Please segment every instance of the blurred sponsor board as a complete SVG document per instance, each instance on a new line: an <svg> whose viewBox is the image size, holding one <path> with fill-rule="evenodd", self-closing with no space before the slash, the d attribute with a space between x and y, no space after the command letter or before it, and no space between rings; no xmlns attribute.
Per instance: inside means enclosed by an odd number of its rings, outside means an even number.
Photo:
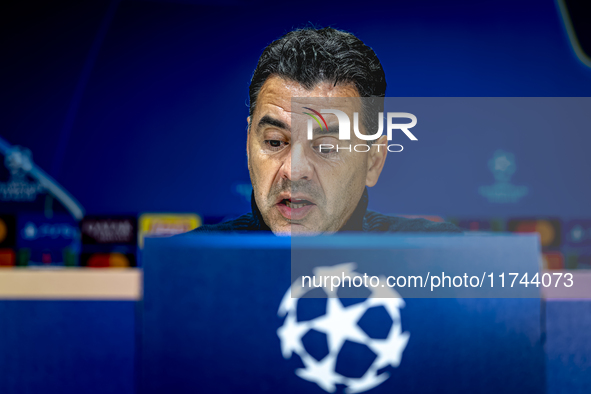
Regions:
<svg viewBox="0 0 591 394"><path fill-rule="evenodd" d="M566 221L563 227L563 235L566 246L579 247L591 247L591 220L570 220Z"/></svg>
<svg viewBox="0 0 591 394"><path fill-rule="evenodd" d="M591 269L591 253L586 252L580 253L573 252L571 251L567 251L565 256L565 269Z"/></svg>
<svg viewBox="0 0 591 394"><path fill-rule="evenodd" d="M96 268L124 268L137 266L137 218L133 216L87 216L80 223L80 228L82 239L82 252L80 262L82 266Z"/></svg>
<svg viewBox="0 0 591 394"><path fill-rule="evenodd" d="M134 216L118 217L111 217L89 216L82 219L80 223L80 228L82 239L82 244L86 245L105 244L116 244L135 245L137 238L137 220Z"/></svg>
<svg viewBox="0 0 591 394"><path fill-rule="evenodd" d="M28 266L48 266L73 267L78 266L79 256L80 253L77 247L70 246L62 248L19 248L16 257L16 265L21 267Z"/></svg>
<svg viewBox="0 0 591 394"><path fill-rule="evenodd" d="M542 265L544 269L553 269L560 270L565 268L564 263L564 257L562 253L558 251L553 251L549 252L542 253L542 260L543 264Z"/></svg>
<svg viewBox="0 0 591 394"><path fill-rule="evenodd" d="M14 249L4 248L0 250L0 267L11 267L15 265L16 257Z"/></svg>
<svg viewBox="0 0 591 394"><path fill-rule="evenodd" d="M12 215L0 215L0 248L11 248L15 247L16 243L16 218Z"/></svg>
<svg viewBox="0 0 591 394"><path fill-rule="evenodd" d="M139 230L138 239L140 248L143 248L143 241L146 236L166 237L190 231L202 225L202 222L200 216L195 214L142 214L139 219Z"/></svg>
<svg viewBox="0 0 591 394"><path fill-rule="evenodd" d="M49 218L41 214L23 214L18 216L17 222L16 243L17 252L16 261L18 266L77 266L80 252L80 234L77 221L70 216L62 213Z"/></svg>
<svg viewBox="0 0 591 394"><path fill-rule="evenodd" d="M16 259L15 249L16 243L16 220L14 216L10 215L0 215L0 267L10 267L15 265Z"/></svg>
<svg viewBox="0 0 591 394"><path fill-rule="evenodd" d="M573 219L564 221L562 229L563 247L563 251L565 255L565 267L568 269L591 269L591 219Z"/></svg>
<svg viewBox="0 0 591 394"><path fill-rule="evenodd" d="M90 268L128 268L137 266L136 259L136 255L133 253L127 253L114 252L110 253L82 253L81 258L81 265Z"/></svg>
<svg viewBox="0 0 591 394"><path fill-rule="evenodd" d="M504 220L497 218L487 219L489 218L447 218L447 222L448 221L455 224L461 229L465 231L471 231L494 232L500 232L505 230L505 224Z"/></svg>
<svg viewBox="0 0 591 394"><path fill-rule="evenodd" d="M540 236L540 240L543 251L557 250L560 248L562 243L561 238L561 223L559 219L510 219L507 223L507 230L511 232L520 233L538 233Z"/></svg>

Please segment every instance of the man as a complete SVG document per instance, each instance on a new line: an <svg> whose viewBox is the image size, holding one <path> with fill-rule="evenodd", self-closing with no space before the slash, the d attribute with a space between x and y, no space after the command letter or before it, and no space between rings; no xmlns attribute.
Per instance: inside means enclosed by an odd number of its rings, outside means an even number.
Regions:
<svg viewBox="0 0 591 394"><path fill-rule="evenodd" d="M309 28L290 32L272 43L262 53L250 84L250 106L247 141L248 166L253 187L252 212L232 221L198 228L195 232L212 232L271 231L278 235L305 234L328 234L341 231L386 232L460 232L456 227L448 223L436 223L421 219L409 219L387 216L367 210L368 196L366 188L376 185L385 162L387 150L378 148L388 142L385 135L374 141L362 141L356 134L347 142L335 139L337 116L322 117L325 127L312 112L319 114L313 107L322 108L332 107L347 114L361 113L361 133L367 134L372 125L370 118L363 113L363 98L385 97L386 83L384 72L375 52L352 34L330 28L318 29ZM304 125L309 115L319 122L312 139L306 134ZM369 143L367 152L355 152L350 148L360 141Z"/></svg>

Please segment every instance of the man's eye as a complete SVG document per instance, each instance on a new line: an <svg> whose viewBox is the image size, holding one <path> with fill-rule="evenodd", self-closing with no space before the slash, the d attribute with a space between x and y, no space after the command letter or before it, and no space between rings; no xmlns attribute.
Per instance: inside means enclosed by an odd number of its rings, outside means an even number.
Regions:
<svg viewBox="0 0 591 394"><path fill-rule="evenodd" d="M289 144L290 143L278 140L265 140L265 144L272 150L278 150Z"/></svg>
<svg viewBox="0 0 591 394"><path fill-rule="evenodd" d="M333 145L329 144L321 144L319 145L313 146L313 149L317 151L317 152L325 155L329 155L337 152L335 147Z"/></svg>

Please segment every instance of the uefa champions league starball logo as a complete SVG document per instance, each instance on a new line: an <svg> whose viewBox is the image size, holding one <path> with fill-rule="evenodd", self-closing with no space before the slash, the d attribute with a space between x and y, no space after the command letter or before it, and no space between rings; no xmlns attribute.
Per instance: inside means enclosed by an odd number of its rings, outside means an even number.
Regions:
<svg viewBox="0 0 591 394"><path fill-rule="evenodd" d="M327 288L321 288L327 295L326 313L311 320L299 321L297 313L299 299L314 288L304 288L292 285L283 298L278 311L278 315L286 318L277 333L281 342L281 350L284 358L290 359L294 353L300 357L304 367L298 369L294 372L301 378L314 383L327 392L335 392L338 384L345 385L345 393L361 393L376 387L388 379L390 374L383 370L390 366L396 367L400 364L402 355L411 334L401 331L400 309L406 304L396 291L389 287L369 288L371 295L363 301L346 307L337 296L337 288L333 293ZM375 355L374 360L360 377L349 377L337 372L336 367L342 348L347 340L365 347ZM378 339L368 335L358 323L372 309L382 307L386 310L391 319L391 324L385 339ZM312 330L326 334L328 346L328 354L319 359L313 357L305 347L302 338ZM361 275L354 271L355 263L346 263L331 267L317 267L313 274L318 276L344 273L352 277Z"/></svg>

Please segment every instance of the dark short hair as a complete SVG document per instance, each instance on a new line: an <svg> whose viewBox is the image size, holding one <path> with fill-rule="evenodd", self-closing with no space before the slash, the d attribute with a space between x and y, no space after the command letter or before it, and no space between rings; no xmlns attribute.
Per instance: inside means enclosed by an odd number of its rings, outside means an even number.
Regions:
<svg viewBox="0 0 591 394"><path fill-rule="evenodd" d="M291 31L273 42L265 48L259 60L251 80L249 91L250 108L249 113L252 118L256 106L257 98L261 88L269 76L275 75L292 80L311 90L320 82L330 82L335 86L340 83L353 83L361 97L385 97L386 83L385 74L381 64L374 51L355 36L350 33L332 28L305 28ZM378 122L368 122L372 124Z"/></svg>

